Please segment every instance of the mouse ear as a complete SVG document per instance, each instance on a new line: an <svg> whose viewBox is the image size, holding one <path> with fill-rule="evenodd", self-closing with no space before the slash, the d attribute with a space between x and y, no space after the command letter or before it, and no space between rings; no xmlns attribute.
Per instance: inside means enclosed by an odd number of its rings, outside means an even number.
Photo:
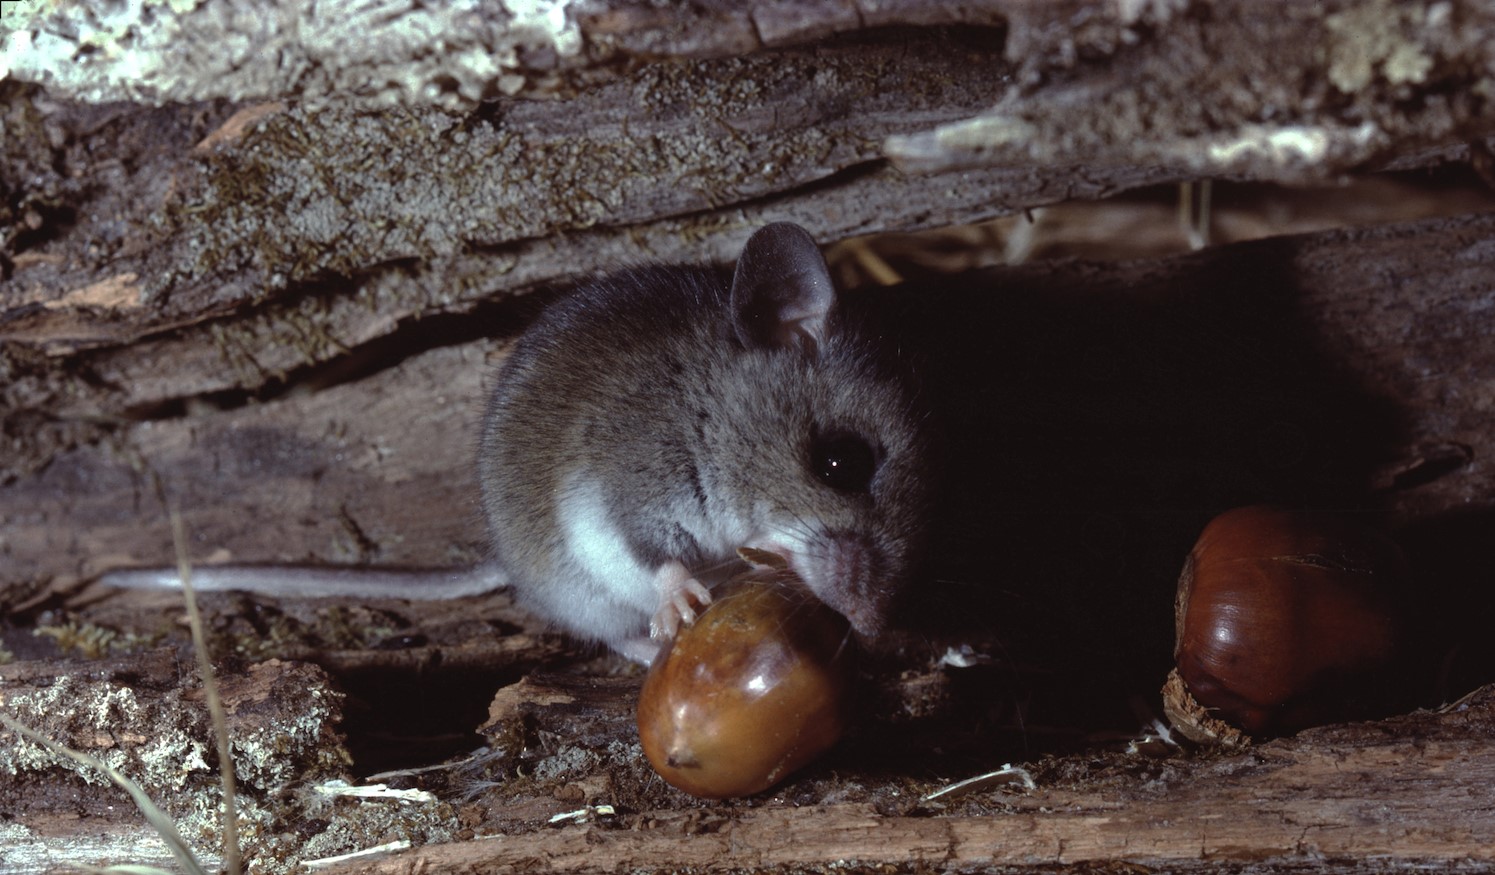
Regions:
<svg viewBox="0 0 1495 875"><path fill-rule="evenodd" d="M812 354L825 339L828 321L835 306L835 292L826 263L812 237L799 225L782 222L767 225L750 236L738 260L732 282L730 297L736 335L746 346L799 347Z"/></svg>

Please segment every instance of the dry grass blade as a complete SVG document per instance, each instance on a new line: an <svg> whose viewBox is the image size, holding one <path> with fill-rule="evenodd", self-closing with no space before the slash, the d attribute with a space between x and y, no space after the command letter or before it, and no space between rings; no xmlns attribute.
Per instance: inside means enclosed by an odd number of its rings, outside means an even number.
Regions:
<svg viewBox="0 0 1495 875"><path fill-rule="evenodd" d="M226 717L218 691L204 632L204 625L190 579L190 563L186 554L186 540L180 513L172 506L170 513L173 540L197 663L216 744L223 792L223 807L222 818L224 867L229 875L239 875L242 870L242 854L238 839L235 776L231 754Z"/></svg>

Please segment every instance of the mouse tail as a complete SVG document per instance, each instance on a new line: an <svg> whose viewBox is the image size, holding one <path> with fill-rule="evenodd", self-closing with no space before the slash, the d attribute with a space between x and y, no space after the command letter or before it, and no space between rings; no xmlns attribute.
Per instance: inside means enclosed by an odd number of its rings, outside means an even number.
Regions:
<svg viewBox="0 0 1495 875"><path fill-rule="evenodd" d="M268 565L202 565L191 568L191 584L197 592L241 591L275 597L304 598L388 598L428 601L451 599L488 593L508 585L507 576L494 563L487 562L472 566L442 569L422 568L389 568L354 566ZM118 569L104 573L98 580L101 585L129 589L182 590L182 582L175 567Z"/></svg>

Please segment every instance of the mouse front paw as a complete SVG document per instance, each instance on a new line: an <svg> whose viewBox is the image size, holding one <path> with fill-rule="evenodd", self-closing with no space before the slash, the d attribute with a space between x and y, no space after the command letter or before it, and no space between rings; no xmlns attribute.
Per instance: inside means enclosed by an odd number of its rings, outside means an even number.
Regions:
<svg viewBox="0 0 1495 875"><path fill-rule="evenodd" d="M659 606L650 622L650 637L657 641L672 639L682 627L692 624L698 615L712 600L709 590L689 573L682 563L672 562L660 569L656 581L660 599Z"/></svg>

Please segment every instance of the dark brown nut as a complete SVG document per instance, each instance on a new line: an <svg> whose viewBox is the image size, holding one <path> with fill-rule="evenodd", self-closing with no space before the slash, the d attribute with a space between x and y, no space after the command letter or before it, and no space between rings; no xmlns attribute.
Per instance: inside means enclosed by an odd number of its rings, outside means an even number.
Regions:
<svg viewBox="0 0 1495 875"><path fill-rule="evenodd" d="M1383 715L1398 693L1396 678L1404 631L1402 603L1407 581L1406 562L1395 543L1372 528L1347 517L1253 505L1221 514L1204 529L1185 565L1177 591L1175 669L1164 689L1164 707L1171 722L1186 736L1200 742L1241 742L1234 729L1258 737L1289 734L1314 725Z"/></svg>
<svg viewBox="0 0 1495 875"><path fill-rule="evenodd" d="M759 570L734 583L660 653L647 674L638 705L638 728L645 755L664 780L692 795L714 798L752 795L772 786L834 745L846 728L854 670L854 646L847 621L799 586L784 583L788 571Z"/></svg>

